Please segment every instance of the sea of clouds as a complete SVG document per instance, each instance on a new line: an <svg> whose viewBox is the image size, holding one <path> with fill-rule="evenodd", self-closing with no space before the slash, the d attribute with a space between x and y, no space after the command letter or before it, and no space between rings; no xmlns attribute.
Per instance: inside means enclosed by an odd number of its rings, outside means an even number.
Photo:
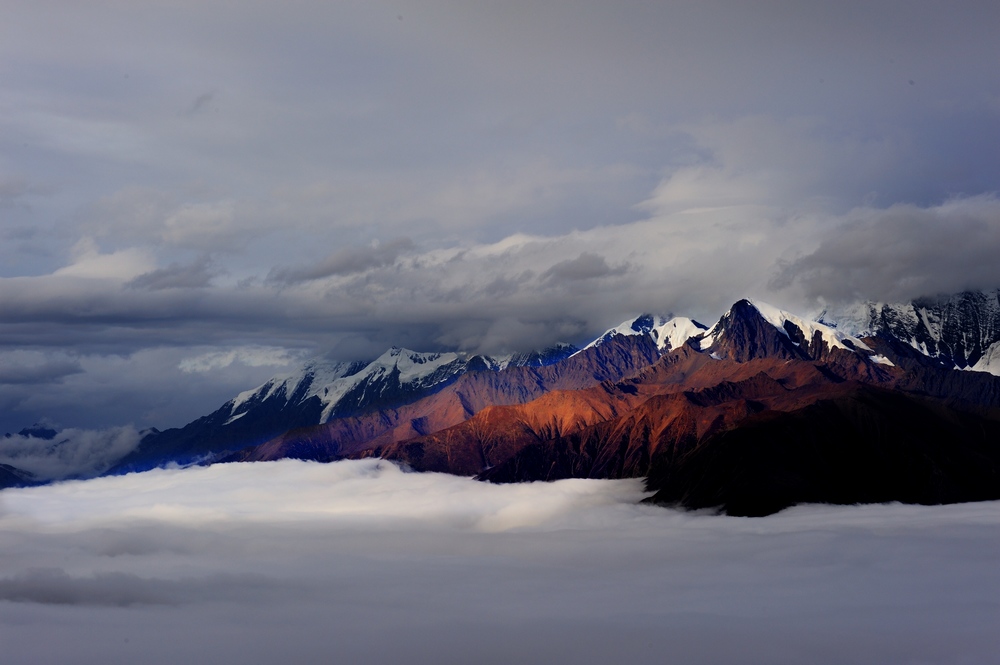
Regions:
<svg viewBox="0 0 1000 665"><path fill-rule="evenodd" d="M4 663L451 663L995 663L1000 609L1000 502L931 507L894 505L798 507L768 518L748 519L677 511L638 503L645 496L641 481L568 480L551 483L492 485L447 475L410 473L379 459L323 464L289 461L165 470L0 492L0 638Z"/></svg>

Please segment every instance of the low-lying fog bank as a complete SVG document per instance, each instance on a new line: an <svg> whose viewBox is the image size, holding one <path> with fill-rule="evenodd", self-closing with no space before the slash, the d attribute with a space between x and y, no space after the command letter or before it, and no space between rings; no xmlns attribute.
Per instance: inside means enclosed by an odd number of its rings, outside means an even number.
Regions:
<svg viewBox="0 0 1000 665"><path fill-rule="evenodd" d="M768 518L748 519L682 513L636 503L644 496L640 481L570 481L498 486L445 475L404 473L389 463L372 460L319 464L289 461L170 470L0 492L0 649L4 663L416 663L976 663L1000 663L995 644L1000 609L1000 502L941 506L798 507Z"/></svg>

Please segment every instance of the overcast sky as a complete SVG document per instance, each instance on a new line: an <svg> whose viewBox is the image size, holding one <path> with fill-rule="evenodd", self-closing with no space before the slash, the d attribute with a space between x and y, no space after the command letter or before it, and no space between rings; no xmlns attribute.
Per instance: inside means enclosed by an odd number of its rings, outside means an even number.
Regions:
<svg viewBox="0 0 1000 665"><path fill-rule="evenodd" d="M392 344L414 348L499 352L584 339L644 310L713 320L739 297L750 296L803 312L855 297L896 300L932 293L1000 286L1000 39L1000 5L994 2L410 2L397 0L245 2L0 0L0 431L12 431L45 417L62 427L179 426L307 356L373 357Z"/></svg>

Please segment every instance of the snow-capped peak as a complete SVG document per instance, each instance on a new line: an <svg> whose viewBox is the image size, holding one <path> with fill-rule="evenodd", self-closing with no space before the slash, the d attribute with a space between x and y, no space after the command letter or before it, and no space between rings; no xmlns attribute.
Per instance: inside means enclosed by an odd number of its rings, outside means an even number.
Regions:
<svg viewBox="0 0 1000 665"><path fill-rule="evenodd" d="M465 368L465 359L457 353L423 353L393 346L370 363L335 363L316 361L307 363L297 372L273 378L258 388L241 393L231 402L229 422L235 422L250 406L250 402L263 401L279 395L288 400L300 403L317 396L322 406L321 422L328 420L344 397L353 391L362 393L357 399L363 400L367 385L378 395L401 386L429 387L448 379Z"/></svg>
<svg viewBox="0 0 1000 665"><path fill-rule="evenodd" d="M230 409L231 421L242 411L244 406L255 398L262 400L270 398L283 391L287 399L295 393L303 382L318 386L329 385L344 377L352 375L364 367L366 363L328 362L314 360L305 363L298 371L275 376L256 388L241 392L232 401Z"/></svg>
<svg viewBox="0 0 1000 665"><path fill-rule="evenodd" d="M830 348L839 348L847 350L860 349L866 351L872 350L860 340L821 323L804 319L760 301L749 299L748 300L766 320L787 335L785 323L790 322L801 330L806 339L812 339L818 331L822 338Z"/></svg>
<svg viewBox="0 0 1000 665"><path fill-rule="evenodd" d="M751 299L745 299L737 305L745 302L758 312L763 319L774 327L784 336L790 338L787 328L785 323L790 323L799 329L806 340L812 340L817 332L830 349L838 348L850 351L855 351L859 350L871 353L872 349L859 339L819 322L807 320L759 300ZM725 321L732 315L733 309L707 331L699 343L700 349L707 350L713 345L721 332Z"/></svg>
<svg viewBox="0 0 1000 665"><path fill-rule="evenodd" d="M361 374L369 374L379 370L386 371L399 370L399 383L404 384L411 383L430 376L443 366L462 361L463 357L456 353L424 353L398 347L392 347L368 366Z"/></svg>
<svg viewBox="0 0 1000 665"><path fill-rule="evenodd" d="M578 352L599 346L618 336L626 336L651 335L653 330L666 324L666 320L662 317L646 313L634 318L625 320L621 324L609 329Z"/></svg>

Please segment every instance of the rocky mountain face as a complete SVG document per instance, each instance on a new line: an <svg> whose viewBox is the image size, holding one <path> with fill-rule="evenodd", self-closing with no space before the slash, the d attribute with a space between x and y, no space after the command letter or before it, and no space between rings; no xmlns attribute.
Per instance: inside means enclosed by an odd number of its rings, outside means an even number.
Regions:
<svg viewBox="0 0 1000 665"><path fill-rule="evenodd" d="M26 487L39 484L38 480L30 473L7 464L0 464L0 489L15 487Z"/></svg>
<svg viewBox="0 0 1000 665"><path fill-rule="evenodd" d="M822 313L821 319L829 322L845 333L863 336L875 337L895 347L898 354L910 350L922 356L935 359L943 366L989 372L1000 376L1000 290L992 292L965 292L955 295L921 298L908 303L891 304L875 302L867 302Z"/></svg>

